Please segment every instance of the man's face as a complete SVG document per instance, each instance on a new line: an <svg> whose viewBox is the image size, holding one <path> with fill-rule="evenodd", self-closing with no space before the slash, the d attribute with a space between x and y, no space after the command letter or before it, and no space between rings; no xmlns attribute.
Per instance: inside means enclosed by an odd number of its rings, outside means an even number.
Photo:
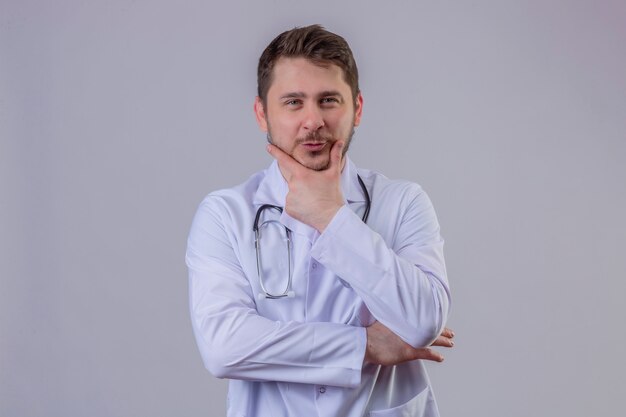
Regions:
<svg viewBox="0 0 626 417"><path fill-rule="evenodd" d="M316 170L323 170L329 167L331 146L338 140L346 141L346 151L354 129L360 122L362 107L362 98L359 93L355 104L350 87L344 80L342 69L334 64L330 64L324 67L315 64L304 58L281 58L274 64L272 82L268 91L265 107L258 96L255 102L255 112L260 128L268 134L268 140L306 167Z"/></svg>

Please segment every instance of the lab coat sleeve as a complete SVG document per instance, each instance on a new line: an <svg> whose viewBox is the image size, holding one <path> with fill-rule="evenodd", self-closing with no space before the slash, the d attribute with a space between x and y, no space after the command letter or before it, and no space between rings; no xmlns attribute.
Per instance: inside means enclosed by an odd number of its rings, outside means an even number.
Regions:
<svg viewBox="0 0 626 417"><path fill-rule="evenodd" d="M381 227L387 227L383 222L392 223L393 232L387 234L387 241L378 233L362 222L360 218L346 206L342 207L312 247L312 257L332 271L351 286L362 299L374 317L413 347L429 346L442 331L446 321L450 303L450 296L443 255L443 241L440 235L438 222L430 200L418 185L412 184L403 191L403 197L398 200L398 208L394 207L395 203L389 200L381 215ZM380 204L385 204L385 200L378 200Z"/></svg>
<svg viewBox="0 0 626 417"><path fill-rule="evenodd" d="M193 328L197 343L206 367L215 377L248 380L279 381L354 387L360 384L366 340L365 329L336 323L276 322L261 316L257 313L252 290L240 264L235 250L236 234L231 233L225 225L238 226L232 212L226 209L220 198L210 196L205 200L196 213L189 237L186 260L189 270L190 310Z"/></svg>

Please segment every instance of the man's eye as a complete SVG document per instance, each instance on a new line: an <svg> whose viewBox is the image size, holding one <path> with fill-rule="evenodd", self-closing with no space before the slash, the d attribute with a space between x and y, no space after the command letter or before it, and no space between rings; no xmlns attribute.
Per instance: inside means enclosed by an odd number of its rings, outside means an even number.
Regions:
<svg viewBox="0 0 626 417"><path fill-rule="evenodd" d="M326 97L321 100L322 103L338 103L338 102L337 98L333 97Z"/></svg>
<svg viewBox="0 0 626 417"><path fill-rule="evenodd" d="M290 106L294 106L300 104L300 101L295 99L293 99L285 102L286 105Z"/></svg>

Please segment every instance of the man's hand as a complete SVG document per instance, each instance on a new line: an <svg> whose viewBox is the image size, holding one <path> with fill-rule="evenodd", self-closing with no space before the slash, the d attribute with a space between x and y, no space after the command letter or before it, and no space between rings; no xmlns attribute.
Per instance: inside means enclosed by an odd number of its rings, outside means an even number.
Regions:
<svg viewBox="0 0 626 417"><path fill-rule="evenodd" d="M336 141L330 151L330 164L327 170L315 171L304 166L274 145L268 145L267 150L278 162L281 171L289 186L289 191L286 198L285 210L292 217L315 228L321 233L332 219L336 213L344 204L344 198L341 190L340 179L343 162L342 157L342 150L345 145L343 141Z"/></svg>
<svg viewBox="0 0 626 417"><path fill-rule="evenodd" d="M393 365L412 360L420 359L441 362L444 360L443 356L430 348L415 348L406 343L384 325L378 322L376 322L367 328L367 344L365 358L365 362L384 365ZM443 332L430 346L453 347L454 343L452 340L454 334L450 328L444 328Z"/></svg>

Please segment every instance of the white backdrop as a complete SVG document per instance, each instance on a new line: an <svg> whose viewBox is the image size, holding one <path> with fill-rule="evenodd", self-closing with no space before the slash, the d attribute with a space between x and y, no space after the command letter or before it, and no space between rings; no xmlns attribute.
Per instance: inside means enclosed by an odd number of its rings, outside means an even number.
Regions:
<svg viewBox="0 0 626 417"><path fill-rule="evenodd" d="M224 416L226 383L213 378L203 369L188 320L187 281L184 254L189 226L197 205L208 191L236 184L270 163L252 113L258 55L275 34L295 26L319 23L347 38L358 60L365 103L363 120L350 151L356 164L420 183L432 197L442 228L454 301L450 324L457 332L457 345L442 364L428 366L443 416L587 416L618 415L626 389L624 352L626 204L626 3L622 1L484 1L463 2L289 1L74 1L0 0L0 416Z"/></svg>

